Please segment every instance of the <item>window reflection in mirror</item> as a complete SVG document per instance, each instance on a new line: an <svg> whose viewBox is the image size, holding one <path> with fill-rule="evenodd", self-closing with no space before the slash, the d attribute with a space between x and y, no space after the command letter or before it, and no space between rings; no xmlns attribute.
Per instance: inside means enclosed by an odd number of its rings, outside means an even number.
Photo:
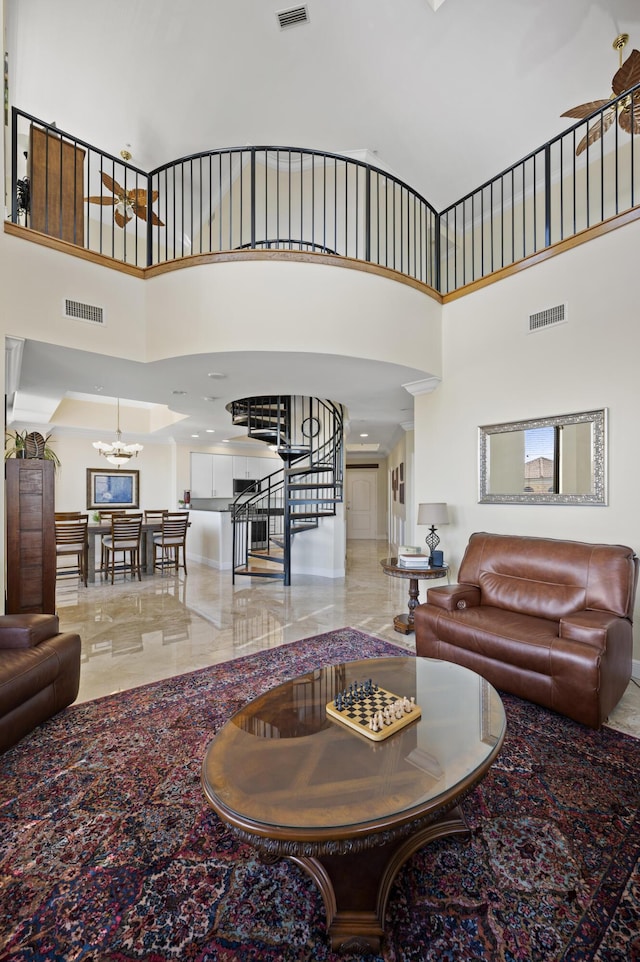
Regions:
<svg viewBox="0 0 640 962"><path fill-rule="evenodd" d="M570 415L480 427L480 503L527 503L606 504L605 471L605 410Z"/></svg>

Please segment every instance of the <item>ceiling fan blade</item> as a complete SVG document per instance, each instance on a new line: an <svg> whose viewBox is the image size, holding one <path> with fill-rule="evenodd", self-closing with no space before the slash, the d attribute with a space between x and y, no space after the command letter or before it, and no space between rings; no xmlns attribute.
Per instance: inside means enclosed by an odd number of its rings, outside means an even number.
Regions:
<svg viewBox="0 0 640 962"><path fill-rule="evenodd" d="M626 60L614 75L612 82L612 88L615 94L619 95L623 93L640 82L640 53L637 49L633 49Z"/></svg>
<svg viewBox="0 0 640 962"><path fill-rule="evenodd" d="M147 219L147 209L145 205L137 204L132 205L132 209L136 216L145 222Z"/></svg>
<svg viewBox="0 0 640 962"><path fill-rule="evenodd" d="M632 99L633 101L633 112L631 106L631 101L619 114L619 124L621 128L630 134L640 134L640 94L635 94Z"/></svg>
<svg viewBox="0 0 640 962"><path fill-rule="evenodd" d="M147 198L147 190L141 188L133 190L127 192L128 201L133 206L137 205L146 206Z"/></svg>
<svg viewBox="0 0 640 962"><path fill-rule="evenodd" d="M123 188L107 174L105 172L101 172L101 177L103 184L117 196L123 197L124 193Z"/></svg>
<svg viewBox="0 0 640 962"><path fill-rule="evenodd" d="M605 132L609 129L615 118L615 110L608 110L601 117L594 121L587 135L581 140L576 149L576 156L579 156L587 147L592 145L603 136Z"/></svg>
<svg viewBox="0 0 640 962"><path fill-rule="evenodd" d="M164 226L164 222L161 221L154 211L151 211L151 221L152 225L161 227Z"/></svg>
<svg viewBox="0 0 640 962"><path fill-rule="evenodd" d="M132 219L130 216L123 216L117 209L114 213L114 220L118 226L124 228L127 223Z"/></svg>
<svg viewBox="0 0 640 962"><path fill-rule="evenodd" d="M562 117L570 117L579 119L583 119L597 110L605 107L610 101L607 99L588 102L570 109L561 114Z"/></svg>
<svg viewBox="0 0 640 962"><path fill-rule="evenodd" d="M112 206L117 203L117 197L92 196L86 197L85 201L92 203L107 206Z"/></svg>

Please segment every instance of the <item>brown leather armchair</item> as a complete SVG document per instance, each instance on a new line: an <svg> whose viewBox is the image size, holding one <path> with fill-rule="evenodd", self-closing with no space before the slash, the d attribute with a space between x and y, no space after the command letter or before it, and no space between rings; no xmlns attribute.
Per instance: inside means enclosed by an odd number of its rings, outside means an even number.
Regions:
<svg viewBox="0 0 640 962"><path fill-rule="evenodd" d="M77 696L79 687L81 655L81 637L74 633L60 633L58 616L49 614L17 614L13 615L0 615L0 753L5 751L38 725L73 702Z"/></svg>
<svg viewBox="0 0 640 962"><path fill-rule="evenodd" d="M632 617L638 577L638 559L630 547L484 533L472 534L459 569L459 584L428 588L426 602L414 609L416 654L454 662L475 670L497 688L555 710L593 728L599 728L624 693L632 673Z"/></svg>

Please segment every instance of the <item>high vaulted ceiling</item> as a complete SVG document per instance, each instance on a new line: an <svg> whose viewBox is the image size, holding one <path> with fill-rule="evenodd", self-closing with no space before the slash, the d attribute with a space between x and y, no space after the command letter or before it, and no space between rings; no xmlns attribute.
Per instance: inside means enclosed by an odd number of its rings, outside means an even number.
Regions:
<svg viewBox="0 0 640 962"><path fill-rule="evenodd" d="M611 46L619 32L630 33L627 51L640 46L640 1L632 0L306 0L306 4L268 0L4 0L11 104L116 155L127 146L136 165L146 170L196 151L249 144L296 146L340 152L367 150L440 210L571 125L559 115L577 104L608 96L619 56ZM304 4L309 22L281 30L276 13ZM352 413L358 421L366 419L365 402ZM398 424L407 418L393 401Z"/></svg>

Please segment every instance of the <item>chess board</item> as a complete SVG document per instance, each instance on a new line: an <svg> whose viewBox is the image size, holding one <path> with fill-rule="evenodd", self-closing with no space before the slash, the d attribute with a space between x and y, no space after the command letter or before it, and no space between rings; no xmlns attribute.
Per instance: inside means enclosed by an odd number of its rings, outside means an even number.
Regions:
<svg viewBox="0 0 640 962"><path fill-rule="evenodd" d="M374 732L369 726L371 718L398 702L403 701L403 697L395 694L375 684L370 680L360 684L356 682L347 689L337 694L335 698L326 705L326 713L332 719L341 723L375 741L381 741L415 721L421 717L421 708L412 702L410 711L403 711L402 716L382 725L382 729Z"/></svg>

